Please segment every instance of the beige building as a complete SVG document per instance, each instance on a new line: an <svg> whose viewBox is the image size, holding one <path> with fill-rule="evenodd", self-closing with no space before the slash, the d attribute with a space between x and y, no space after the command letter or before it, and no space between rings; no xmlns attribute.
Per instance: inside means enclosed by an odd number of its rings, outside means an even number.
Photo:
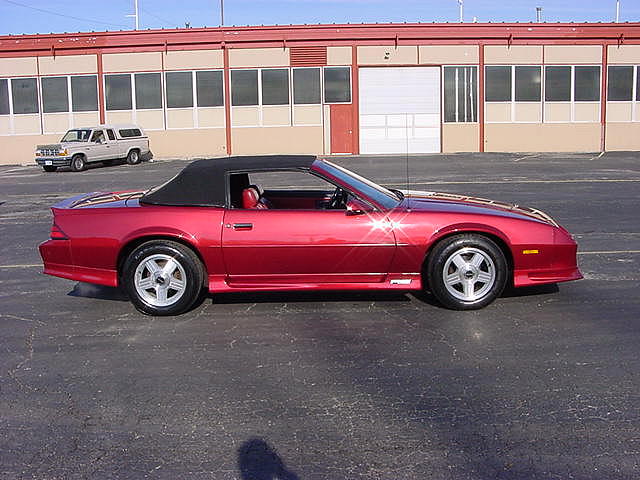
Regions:
<svg viewBox="0 0 640 480"><path fill-rule="evenodd" d="M155 156L185 158L239 154L295 153L330 154L373 154L499 151L591 151L640 149L640 24L537 24L443 24L278 26L37 35L0 37L0 147L5 152L1 164L32 163L35 144L56 142L67 129L103 123L137 123L147 131Z"/></svg>

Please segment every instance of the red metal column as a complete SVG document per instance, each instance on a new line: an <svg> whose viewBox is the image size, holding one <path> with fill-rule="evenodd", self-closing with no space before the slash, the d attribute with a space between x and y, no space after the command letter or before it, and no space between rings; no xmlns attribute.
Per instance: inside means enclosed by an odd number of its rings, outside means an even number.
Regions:
<svg viewBox="0 0 640 480"><path fill-rule="evenodd" d="M478 111L479 133L479 152L485 152L485 128L484 101L485 97L484 92L484 45L479 43L479 55L478 88Z"/></svg>
<svg viewBox="0 0 640 480"><path fill-rule="evenodd" d="M103 64L102 57L102 53L100 52L96 54L97 59L98 87L98 98L99 116L99 120L100 124L105 124L105 104L104 83Z"/></svg>
<svg viewBox="0 0 640 480"><path fill-rule="evenodd" d="M231 98L230 91L231 87L229 63L229 57L228 48L223 44L222 46L224 62L224 92L225 114L226 145L227 156L232 154L231 116Z"/></svg>
<svg viewBox="0 0 640 480"><path fill-rule="evenodd" d="M601 78L601 116L600 120L601 124L601 139L600 148L601 152L604 152L606 148L606 128L607 98L608 60L608 45L604 42L602 45L602 67Z"/></svg>
<svg viewBox="0 0 640 480"><path fill-rule="evenodd" d="M358 66L357 45L352 45L352 66L351 70L352 78L352 103L353 107L352 116L353 114L352 123L352 150L353 154L357 155L360 153L359 148L359 75Z"/></svg>

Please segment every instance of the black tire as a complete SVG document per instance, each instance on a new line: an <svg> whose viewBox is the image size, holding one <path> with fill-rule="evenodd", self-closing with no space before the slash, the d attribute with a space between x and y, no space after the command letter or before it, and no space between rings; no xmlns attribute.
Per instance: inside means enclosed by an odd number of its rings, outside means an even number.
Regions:
<svg viewBox="0 0 640 480"><path fill-rule="evenodd" d="M73 156L71 162L71 168L74 172L78 172L83 171L86 167L86 162L84 156L79 154Z"/></svg>
<svg viewBox="0 0 640 480"><path fill-rule="evenodd" d="M445 239L439 242L430 253L427 268L427 280L429 288L438 301L448 308L456 310L471 310L483 308L497 298L503 291L507 283L509 269L507 261L503 252L493 240L478 234L460 234Z"/></svg>
<svg viewBox="0 0 640 480"><path fill-rule="evenodd" d="M45 165L44 167L43 165L43 170L46 172L54 172L57 170L57 166Z"/></svg>
<svg viewBox="0 0 640 480"><path fill-rule="evenodd" d="M200 297L205 278L205 273L202 263L192 250L179 243L167 240L152 240L141 245L132 252L124 263L121 277L123 285L136 309L145 314L159 316L177 315L188 311ZM149 267L154 265L162 269L153 274ZM170 260L176 264L169 265L170 272L164 272ZM177 285L184 283L177 288L170 288L175 281Z"/></svg>
<svg viewBox="0 0 640 480"><path fill-rule="evenodd" d="M140 152L136 149L134 149L129 152L127 156L126 161L128 164L133 165L140 163Z"/></svg>

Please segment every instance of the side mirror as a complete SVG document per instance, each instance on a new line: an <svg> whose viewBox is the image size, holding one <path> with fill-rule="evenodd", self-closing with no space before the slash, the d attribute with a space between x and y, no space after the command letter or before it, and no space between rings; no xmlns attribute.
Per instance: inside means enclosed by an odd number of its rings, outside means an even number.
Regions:
<svg viewBox="0 0 640 480"><path fill-rule="evenodd" d="M371 211L371 207L365 203L355 198L350 198L346 204L346 212L345 212L347 216L362 215L369 211Z"/></svg>

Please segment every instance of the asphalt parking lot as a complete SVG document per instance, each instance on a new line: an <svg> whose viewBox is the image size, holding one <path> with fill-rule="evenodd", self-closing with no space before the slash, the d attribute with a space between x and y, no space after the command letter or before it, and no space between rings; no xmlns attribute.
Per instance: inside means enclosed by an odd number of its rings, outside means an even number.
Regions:
<svg viewBox="0 0 640 480"><path fill-rule="evenodd" d="M200 307L180 317L153 318L140 315L119 291L42 275L37 245L48 237L51 221L49 205L81 192L148 187L168 179L186 164L177 160L45 174L35 167L0 167L0 423L0 478L7 479L326 479L640 479L640 153L536 155L495 154L413 156L409 158L411 188L465 193L537 207L549 213L574 234L580 246L579 261L586 279L557 286L511 292L482 311L454 312L439 307L427 296L369 293L239 294L208 297ZM405 188L405 158L362 157L337 159L339 163L381 183Z"/></svg>

